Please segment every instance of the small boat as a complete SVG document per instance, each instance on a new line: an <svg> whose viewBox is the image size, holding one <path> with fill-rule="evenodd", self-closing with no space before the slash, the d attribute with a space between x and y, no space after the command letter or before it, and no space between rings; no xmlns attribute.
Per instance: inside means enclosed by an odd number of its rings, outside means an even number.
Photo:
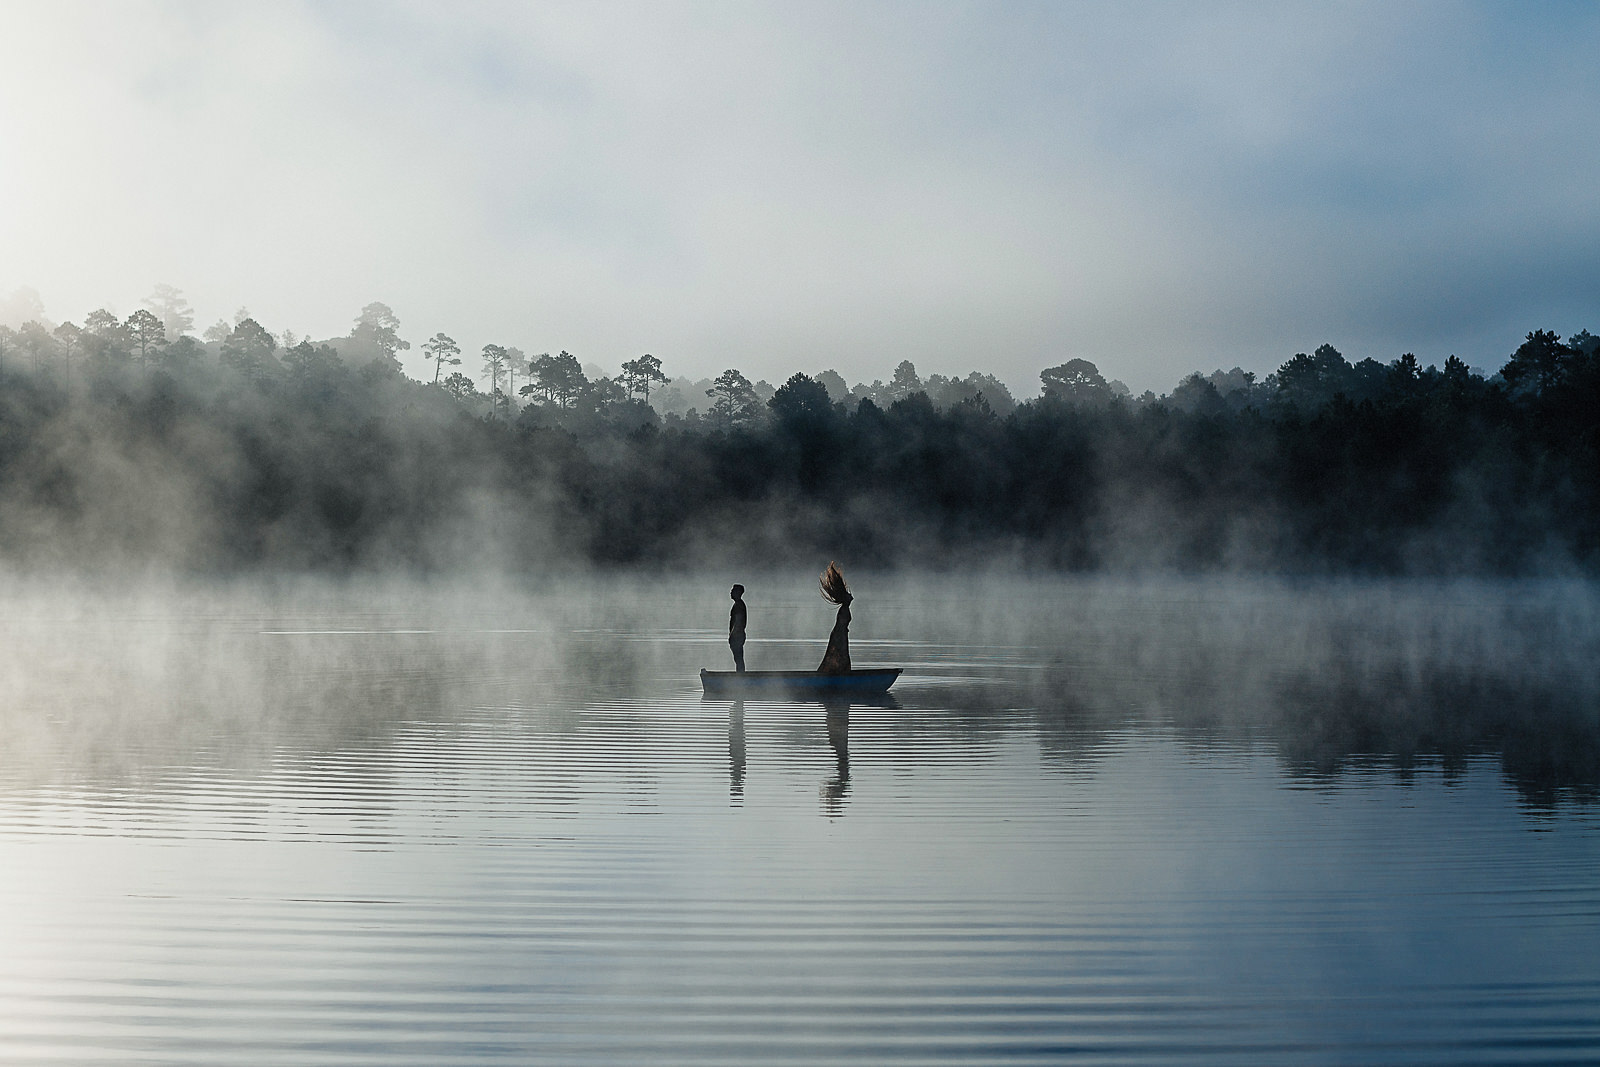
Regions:
<svg viewBox="0 0 1600 1067"><path fill-rule="evenodd" d="M813 671L713 671L702 669L700 675L704 692L708 694L739 693L790 692L854 694L879 694L887 692L903 668L854 669L847 674L824 674Z"/></svg>

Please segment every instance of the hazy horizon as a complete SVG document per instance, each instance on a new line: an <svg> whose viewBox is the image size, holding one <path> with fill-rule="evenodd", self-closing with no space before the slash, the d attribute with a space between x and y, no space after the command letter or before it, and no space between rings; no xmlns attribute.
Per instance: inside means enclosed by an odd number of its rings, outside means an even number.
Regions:
<svg viewBox="0 0 1600 1067"><path fill-rule="evenodd" d="M730 366L777 383L790 372L835 368L851 381L886 380L902 358L925 374L993 373L1020 395L1036 393L1038 369L1084 357L1137 391L1167 391L1187 372L1237 366L1262 374L1326 341L1356 360L1415 352L1425 366L1454 355L1492 372L1534 327L1569 334L1593 323L1592 249L1600 245L1600 211L1592 194L1600 90L1588 74L1600 35L1600 10L1582 5L1115 6L977 5L763 6L234 4L13 4L6 15L16 50L0 75L0 297L31 286L58 322L103 306L126 316L158 282L180 287L196 307L196 332L246 306L272 332L342 336L365 303L383 300L401 319L407 373L423 376L422 339L445 331L472 354L491 341L532 352L565 350L604 368L652 351L674 376L709 377Z"/></svg>

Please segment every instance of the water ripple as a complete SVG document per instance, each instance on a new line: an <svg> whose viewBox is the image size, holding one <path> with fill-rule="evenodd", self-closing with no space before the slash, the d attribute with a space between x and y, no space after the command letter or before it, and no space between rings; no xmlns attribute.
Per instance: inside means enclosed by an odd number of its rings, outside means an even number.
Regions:
<svg viewBox="0 0 1600 1067"><path fill-rule="evenodd" d="M512 605L468 624L442 613L286 618L242 610L130 635L166 658L111 664L116 683L60 668L0 715L0 1063L780 1063L1397 1064L1582 1063L1600 1057L1600 821L1558 759L1551 793L1528 786L1521 764L1477 735L1425 744L1442 722L1425 692L1404 688L1377 732L1328 719L1336 702L1378 699L1351 674L1307 696L1292 662L1231 685L1195 644L1142 670L1094 657L1139 631L1118 615L1062 662L1038 633L936 645L899 635L860 648L911 667L892 700L868 705L703 700L692 671L720 651L715 630L637 623L560 627L550 605ZM777 634L762 655L808 654L804 639ZM25 626L12 623L13 643L44 657ZM63 622L40 629L54 643L75 631Z"/></svg>

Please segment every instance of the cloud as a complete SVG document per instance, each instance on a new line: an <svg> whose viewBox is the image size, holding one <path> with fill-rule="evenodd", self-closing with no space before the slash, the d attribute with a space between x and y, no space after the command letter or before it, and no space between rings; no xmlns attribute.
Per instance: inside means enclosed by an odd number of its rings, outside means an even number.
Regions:
<svg viewBox="0 0 1600 1067"><path fill-rule="evenodd" d="M22 4L11 15L12 37L28 43L0 74L0 290L32 284L59 320L107 303L126 314L158 279L184 287L207 322L245 304L272 329L339 334L369 299L389 302L414 341L443 329L472 351L493 340L533 352L565 348L608 367L649 349L678 373L709 374L734 364L761 378L833 365L852 378L885 377L902 357L940 373L984 369L1031 393L1039 367L1083 355L1138 388L1166 389L1189 369L1240 363L1263 371L1325 339L1350 352L1497 363L1528 328L1592 326L1600 212L1591 193L1600 97L1591 72L1600 16L1586 7L1354 6L779 5L241 4Z"/></svg>

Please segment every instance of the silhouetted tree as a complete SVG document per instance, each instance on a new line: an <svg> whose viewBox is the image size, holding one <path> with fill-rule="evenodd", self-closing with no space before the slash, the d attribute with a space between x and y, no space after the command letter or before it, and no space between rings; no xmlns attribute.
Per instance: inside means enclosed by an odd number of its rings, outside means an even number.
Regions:
<svg viewBox="0 0 1600 1067"><path fill-rule="evenodd" d="M473 381L461 372L454 372L443 380L442 385L446 392L459 401L464 401L478 397L478 391Z"/></svg>
<svg viewBox="0 0 1600 1067"><path fill-rule="evenodd" d="M459 366L461 362L459 345L451 338L441 332L436 334L422 345L423 349L436 366L435 385L439 384L443 365Z"/></svg>
<svg viewBox="0 0 1600 1067"><path fill-rule="evenodd" d="M1573 352L1553 331L1538 330L1528 333L1525 341L1515 352L1500 374L1516 393L1536 395L1559 385L1566 370L1566 365Z"/></svg>
<svg viewBox="0 0 1600 1067"><path fill-rule="evenodd" d="M372 302L365 305L356 319L350 337L359 344L369 345L378 351L374 358L382 358L391 362L393 371L398 374L402 369L397 353L410 349L410 344L398 336L399 320L390 307L382 302Z"/></svg>
<svg viewBox="0 0 1600 1067"><path fill-rule="evenodd" d="M1045 396L1054 400L1079 405L1104 403L1111 399L1110 388L1094 363L1084 359L1076 358L1063 364L1040 371L1040 376Z"/></svg>
<svg viewBox="0 0 1600 1067"><path fill-rule="evenodd" d="M53 349L56 356L60 358L70 374L86 351L81 329L69 320L60 324L51 334L55 343Z"/></svg>
<svg viewBox="0 0 1600 1067"><path fill-rule="evenodd" d="M588 388L590 384L577 358L564 351L554 358L557 368L553 388L558 403L563 407L570 407Z"/></svg>
<svg viewBox="0 0 1600 1067"><path fill-rule="evenodd" d="M901 399L922 390L922 383L913 364L910 360L902 360L895 369L890 386L890 400Z"/></svg>
<svg viewBox="0 0 1600 1067"><path fill-rule="evenodd" d="M526 369L530 381L518 391L518 395L527 397L531 400L547 403L553 402L553 396L542 380L539 371L542 361L548 361L552 358L549 353L543 353L529 358Z"/></svg>
<svg viewBox="0 0 1600 1067"><path fill-rule="evenodd" d="M825 423L833 416L833 405L825 388L808 375L798 372L790 377L768 402L769 407L780 422L790 426L817 425Z"/></svg>
<svg viewBox="0 0 1600 1067"><path fill-rule="evenodd" d="M652 383L666 384L669 380L662 370L662 361L647 352L639 358L622 363L622 379L631 394L640 393L648 404Z"/></svg>
<svg viewBox="0 0 1600 1067"><path fill-rule="evenodd" d="M588 384L578 359L563 350L558 356L543 354L534 361L531 372L537 395L563 409L568 408Z"/></svg>
<svg viewBox="0 0 1600 1067"><path fill-rule="evenodd" d="M598 409L609 405L627 402L630 395L622 382L607 376L603 376L589 383L587 395Z"/></svg>
<svg viewBox="0 0 1600 1067"><path fill-rule="evenodd" d="M725 426L730 425L747 424L755 419L759 413L757 396L749 380L738 370L730 368L717 377L707 395L716 397L710 413L714 420Z"/></svg>
<svg viewBox="0 0 1600 1067"><path fill-rule="evenodd" d="M1317 348L1313 354L1298 353L1280 367L1276 375L1276 381L1279 397L1283 401L1312 411L1341 393L1349 393L1352 382L1353 369L1336 348L1326 343Z"/></svg>
<svg viewBox="0 0 1600 1067"><path fill-rule="evenodd" d="M166 329L161 320L149 310L139 309L132 313L123 325L124 332L129 342L138 353L139 363L148 366L152 349L158 350L167 344Z"/></svg>
<svg viewBox="0 0 1600 1067"><path fill-rule="evenodd" d="M81 338L89 355L96 359L113 362L124 362L130 357L128 332L115 314L105 309L98 309L88 313L85 317Z"/></svg>
<svg viewBox="0 0 1600 1067"><path fill-rule="evenodd" d="M836 370L826 369L812 376L814 380L823 386L827 392L831 401L837 403L841 402L848 398L850 390L846 381Z"/></svg>
<svg viewBox="0 0 1600 1067"><path fill-rule="evenodd" d="M221 346L220 359L222 364L233 368L249 380L258 384L274 377L279 368L273 354L277 346L271 334L252 318L246 317L237 323Z"/></svg>
<svg viewBox="0 0 1600 1067"><path fill-rule="evenodd" d="M500 383L506 372L508 361L508 353L505 347L495 344L486 344L482 350L484 361L482 369L482 373L489 376L493 393L500 393Z"/></svg>

